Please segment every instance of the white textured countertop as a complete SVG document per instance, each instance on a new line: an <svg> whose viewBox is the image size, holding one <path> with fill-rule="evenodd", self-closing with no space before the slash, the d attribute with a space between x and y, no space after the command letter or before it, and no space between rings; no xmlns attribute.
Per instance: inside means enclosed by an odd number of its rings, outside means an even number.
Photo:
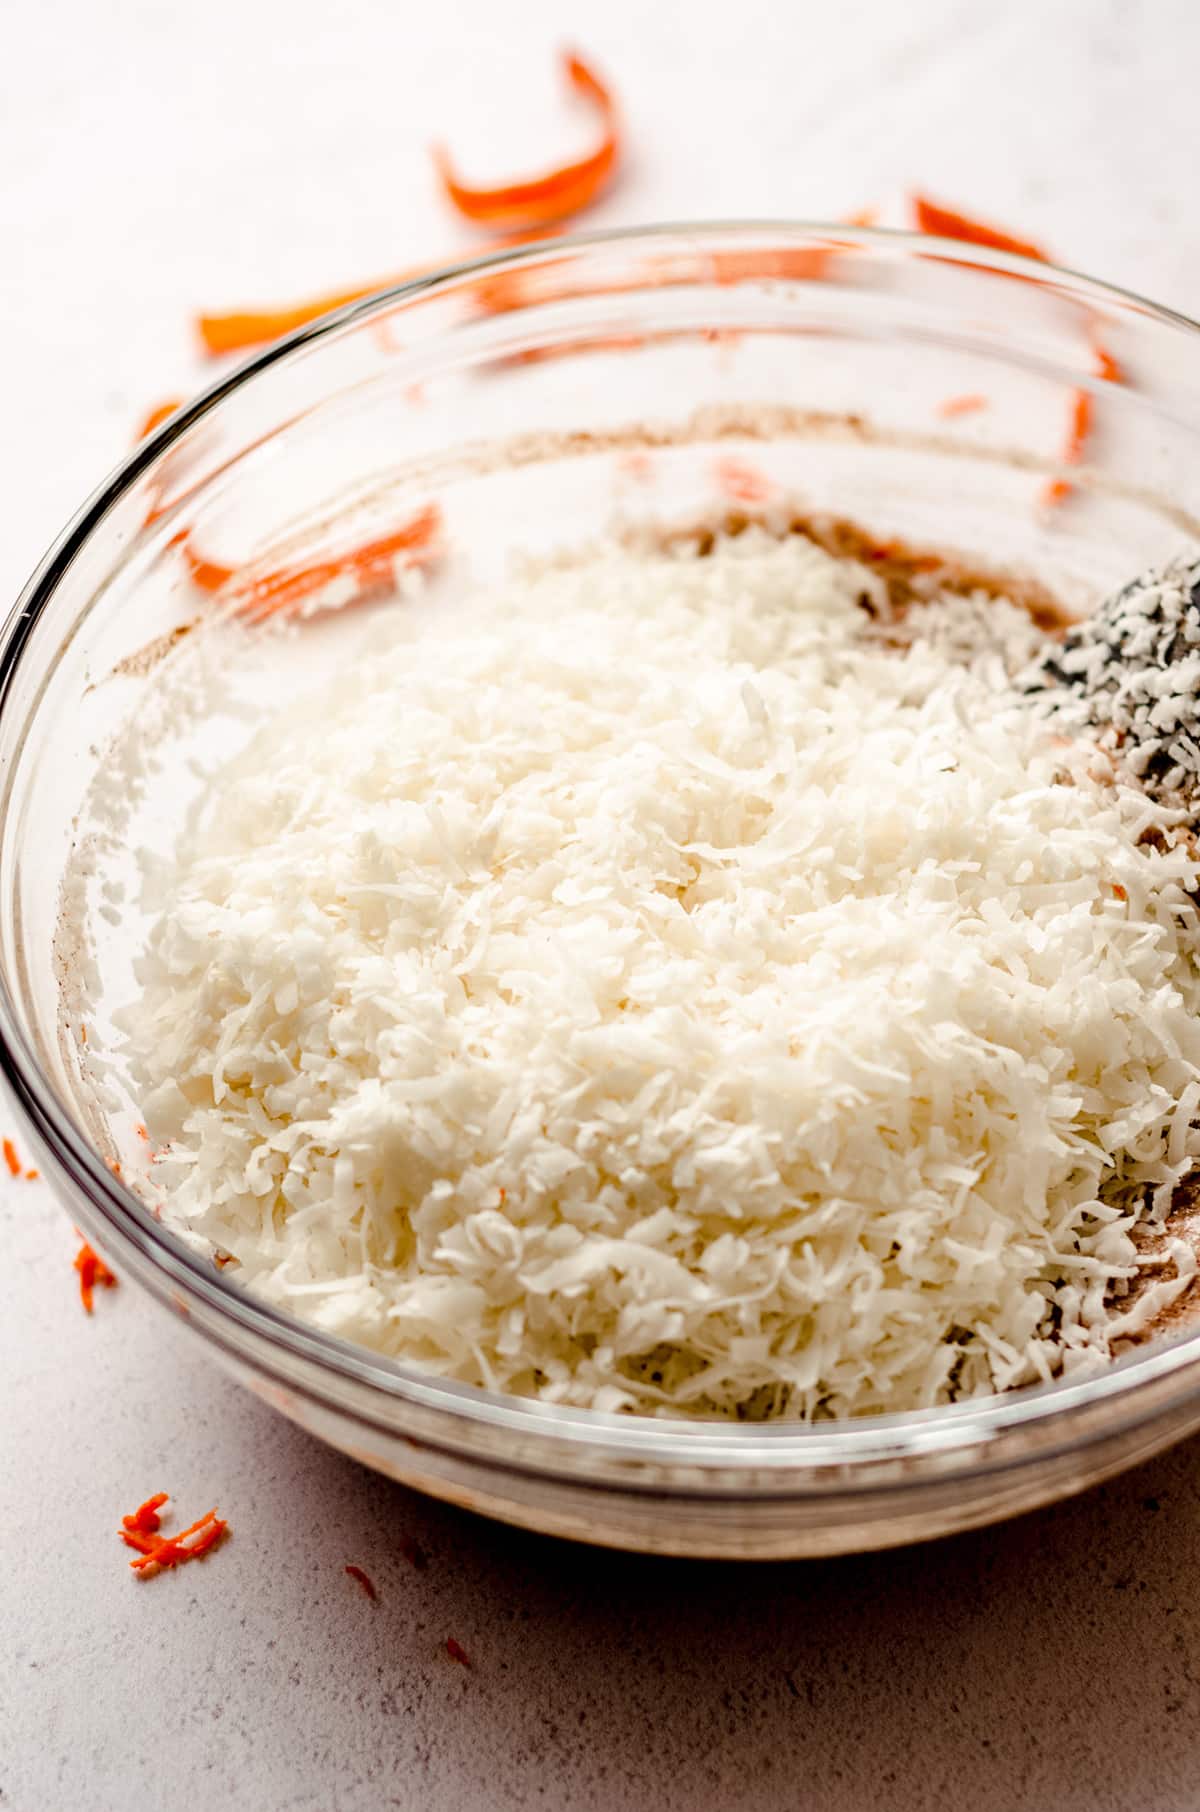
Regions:
<svg viewBox="0 0 1200 1812"><path fill-rule="evenodd" d="M77 1303L71 1229L43 1185L2 1181L0 1331L5 1406L0 1424L0 1812L184 1807L225 1812L509 1812L704 1812L963 1805L976 1812L1192 1809L1200 1799L1200 1442L1071 1505L937 1547L832 1563L751 1569L653 1561L566 1548L427 1503L317 1446L230 1384L130 1287L102 1294L89 1321ZM433 192L424 146L445 132L482 179L583 141L584 123L564 116L551 51L570 32L615 80L627 112L628 176L591 222L745 213L831 217L919 185L1047 243L1066 261L1192 311L1200 308L1197 72L1200 14L1194 0L1027 0L987 9L974 0L845 0L827 12L765 0L653 8L638 0L563 6L212 0L202 8L47 0L23 11L0 60L0 393L5 397L0 597L7 601L71 510L118 457L148 404L199 383L187 326L194 307L293 299L466 245ZM120 1514L159 1488L190 1518L218 1502L235 1535L209 1562L138 1584L113 1533ZM365 1566L380 1590L374 1605L342 1571ZM451 1635L470 1653L470 1671L445 1655ZM403 1558L406 1538L427 1551L424 1571Z"/></svg>

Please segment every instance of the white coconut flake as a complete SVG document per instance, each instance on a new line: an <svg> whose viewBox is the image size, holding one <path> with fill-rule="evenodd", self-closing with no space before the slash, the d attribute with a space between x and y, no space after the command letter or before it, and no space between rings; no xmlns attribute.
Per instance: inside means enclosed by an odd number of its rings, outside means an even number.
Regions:
<svg viewBox="0 0 1200 1812"><path fill-rule="evenodd" d="M1013 606L948 601L921 608L921 634L874 631L857 604L863 573L802 541L748 533L702 557L614 551L522 580L440 635L398 633L395 646L269 720L237 763L217 775L170 863L148 881L159 920L138 967L141 998L123 1015L128 1057L159 1158L151 1173L170 1221L233 1257L250 1289L333 1332L452 1378L561 1403L662 1414L807 1417L903 1410L986 1393L1104 1358L1113 1326L1107 1288L1138 1268L1130 1230L1196 1156L1200 1074L1194 861L1174 815L1125 781L1094 778L1092 745L1068 746L1009 684L1038 634Z"/></svg>

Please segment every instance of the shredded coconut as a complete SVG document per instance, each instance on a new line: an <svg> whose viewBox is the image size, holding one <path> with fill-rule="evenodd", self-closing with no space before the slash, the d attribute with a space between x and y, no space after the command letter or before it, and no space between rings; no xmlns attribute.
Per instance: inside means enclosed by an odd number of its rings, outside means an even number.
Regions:
<svg viewBox="0 0 1200 1812"><path fill-rule="evenodd" d="M1192 1166L1200 1075L1194 862L1172 811L1123 781L1101 784L1010 684L1037 635L1013 606L932 604L917 635L866 618L862 567L751 531L701 557L612 551L522 581L437 636L415 633L265 723L244 757L218 775L153 889L157 922L124 1025L167 1217L235 1261L249 1288L330 1331L457 1380L607 1411L793 1418L903 1410L989 1392L1106 1357L1111 1286L1138 1268L1130 1231Z"/></svg>

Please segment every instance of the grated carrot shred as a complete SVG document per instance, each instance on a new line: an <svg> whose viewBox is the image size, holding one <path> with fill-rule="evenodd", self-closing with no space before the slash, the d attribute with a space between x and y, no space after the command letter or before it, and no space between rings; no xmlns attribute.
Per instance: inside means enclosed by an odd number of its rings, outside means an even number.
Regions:
<svg viewBox="0 0 1200 1812"><path fill-rule="evenodd" d="M2 1142L2 1148L4 1160L11 1175L15 1178L21 1176L22 1166L14 1143L11 1138L4 1138Z"/></svg>
<svg viewBox="0 0 1200 1812"><path fill-rule="evenodd" d="M201 313L194 322L206 357L220 357L272 342L327 314L388 289L432 275L458 262L462 254L447 252L439 258L418 262L388 276L314 297L297 303L261 309ZM548 235L543 231L507 233L492 240L494 246L517 246Z"/></svg>
<svg viewBox="0 0 1200 1812"><path fill-rule="evenodd" d="M159 1529L161 1520L157 1514L158 1509L169 1500L166 1492L159 1492L148 1499L133 1513L122 1518L123 1530L144 1535L155 1534Z"/></svg>
<svg viewBox="0 0 1200 1812"><path fill-rule="evenodd" d="M74 1261L74 1266L79 1276L80 1298L86 1314L92 1314L94 1305L94 1291L97 1286L110 1289L117 1286L118 1279L87 1241L83 1241Z"/></svg>
<svg viewBox="0 0 1200 1812"><path fill-rule="evenodd" d="M461 1645L452 1637L448 1637L445 1644L447 1652L451 1659L466 1668L471 1668L471 1663L469 1657Z"/></svg>
<svg viewBox="0 0 1200 1812"><path fill-rule="evenodd" d="M274 341L337 309L365 299L379 291L431 274L452 261L449 256L416 264L388 277L331 292L294 304L269 309L203 313L196 318L196 326L204 352L208 357L218 357Z"/></svg>
<svg viewBox="0 0 1200 1812"><path fill-rule="evenodd" d="M129 1565L142 1576L170 1568L196 1558L210 1550L228 1530L228 1523L219 1517L215 1508L175 1535L165 1537L159 1534L161 1523L158 1511L168 1500L168 1494L160 1491L148 1499L132 1514L124 1516L118 1533L121 1540L138 1555Z"/></svg>
<svg viewBox="0 0 1200 1812"><path fill-rule="evenodd" d="M1093 353L1096 375L1102 379L1121 385L1126 381L1123 369L1118 362L1100 341L1093 343Z"/></svg>
<svg viewBox="0 0 1200 1812"><path fill-rule="evenodd" d="M910 197L917 225L926 233L997 249L1044 263L1048 258L1046 251L1034 242L1023 240L954 210L946 209L918 193ZM1072 465L1080 463L1093 423L1092 399L1089 392L1078 389L1072 392L1068 432L1061 459L1064 464ZM1094 340L1092 347L1095 375L1107 381L1120 384L1126 379L1118 362L1099 340ZM1070 495L1075 488L1069 479L1059 476L1047 481L1039 495L1044 505L1055 505Z"/></svg>
<svg viewBox="0 0 1200 1812"><path fill-rule="evenodd" d="M1093 398L1088 390L1078 389L1072 392L1067 435L1060 456L1061 462L1066 465L1080 464L1093 424ZM1070 480L1060 476L1047 481L1041 493L1041 501L1048 506L1054 506L1073 493L1074 487Z"/></svg>
<svg viewBox="0 0 1200 1812"><path fill-rule="evenodd" d="M184 398L168 398L155 405L144 417L137 432L136 440L140 441L150 434L183 405Z"/></svg>
<svg viewBox="0 0 1200 1812"><path fill-rule="evenodd" d="M714 463L714 476L720 489L734 501L750 505L761 504L770 496L772 485L766 475L749 463L728 455Z"/></svg>
<svg viewBox="0 0 1200 1812"><path fill-rule="evenodd" d="M988 399L980 393L968 393L945 398L937 407L937 415L943 419L952 419L983 410L989 407Z"/></svg>
<svg viewBox="0 0 1200 1812"><path fill-rule="evenodd" d="M1047 261L1047 253L1037 244L1016 237L1000 229L986 224L972 217L944 207L918 193L910 197L915 218L919 229L928 234L983 246L1042 262Z"/></svg>
<svg viewBox="0 0 1200 1812"><path fill-rule="evenodd" d="M442 520L439 508L431 503L397 529L344 554L311 563L284 567L256 575L240 576L234 567L211 561L196 552L188 533L178 541L194 585L214 595L226 593L238 616L252 622L292 612L307 599L338 579L351 577L357 585L354 604L393 582L395 561L402 559L412 567L427 564L434 558Z"/></svg>
<svg viewBox="0 0 1200 1812"><path fill-rule="evenodd" d="M600 114L603 130L598 147L585 158L553 168L539 177L496 187L474 187L461 181L444 146L435 144L431 153L444 190L453 205L467 219L488 227L535 227L559 222L587 207L609 183L617 167L621 150L617 107L611 91L579 54L567 50L563 55L564 72L575 91L592 102Z"/></svg>

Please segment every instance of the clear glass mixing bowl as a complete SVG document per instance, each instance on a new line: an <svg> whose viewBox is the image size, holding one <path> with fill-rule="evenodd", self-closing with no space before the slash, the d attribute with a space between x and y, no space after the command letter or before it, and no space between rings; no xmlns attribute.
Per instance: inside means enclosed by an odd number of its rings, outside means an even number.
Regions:
<svg viewBox="0 0 1200 1812"><path fill-rule="evenodd" d="M137 1103L100 1062L139 926L129 890L134 849L166 847L195 782L188 756L245 739L256 711L314 670L361 658L377 611L409 608L401 598L309 621L288 637L246 629L216 610L183 557L182 529L212 563L295 569L382 536L432 504L441 512L441 553L422 633L467 589L502 574L512 554L566 551L604 534L695 527L766 491L771 509L849 517L881 541L898 536L1035 580L1079 611L1120 580L1200 539L1200 331L1179 316L1068 273L956 244L846 228L751 224L638 231L553 243L454 269L328 317L223 378L138 448L69 525L6 622L0 654L0 1054L30 1142L72 1216L126 1278L138 1280L253 1391L320 1437L407 1484L520 1524L607 1544L666 1552L751 1557L823 1554L899 1543L987 1521L1080 1489L1200 1426L1200 1337L1181 1336L1127 1357L1099 1376L922 1414L802 1428L645 1420L543 1406L437 1380L339 1341L256 1301L157 1220L138 1197ZM1073 493L1054 510L1038 504L1081 386L1094 395L1094 427ZM180 713L163 679L199 649L227 675L223 691ZM982 396L987 406L948 415L948 398ZM1101 342L1125 381L1097 374Z"/></svg>

